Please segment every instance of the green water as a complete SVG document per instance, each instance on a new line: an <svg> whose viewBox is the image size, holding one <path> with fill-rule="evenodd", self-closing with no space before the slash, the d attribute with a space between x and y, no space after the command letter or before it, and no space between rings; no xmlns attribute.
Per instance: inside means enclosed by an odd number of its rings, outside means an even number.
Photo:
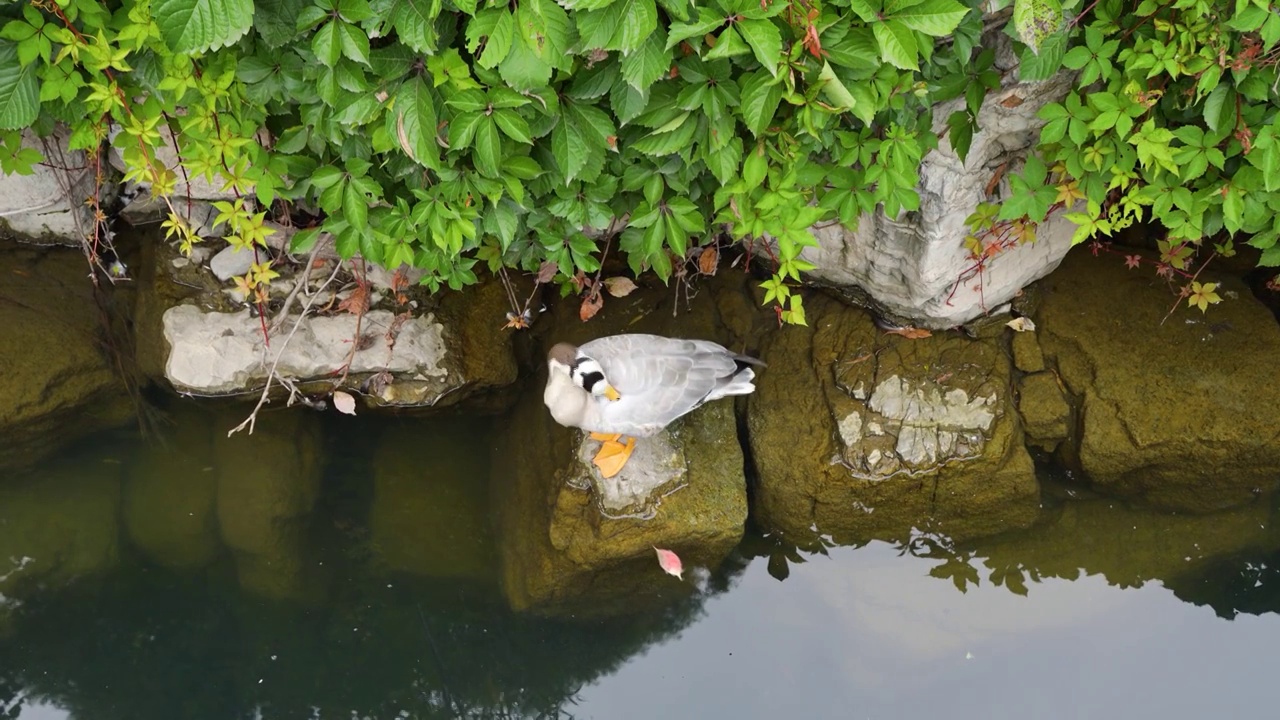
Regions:
<svg viewBox="0 0 1280 720"><path fill-rule="evenodd" d="M156 719L477 717L510 718L1182 718L1272 716L1275 648L1280 647L1280 541L1268 503L1204 519L1146 513L1103 500L1047 492L1043 523L1028 531L960 546L923 534L903 542L798 550L753 531L723 567L690 573L696 593L673 592L649 612L613 619L542 618L510 612L499 588L495 541L485 519L502 479L488 477L491 422L454 418L430 421L309 415L302 425L268 414L253 440L220 440L243 414L181 411L164 433L165 445L117 432L0 487L0 718ZM312 483L292 475L320 456Z"/></svg>

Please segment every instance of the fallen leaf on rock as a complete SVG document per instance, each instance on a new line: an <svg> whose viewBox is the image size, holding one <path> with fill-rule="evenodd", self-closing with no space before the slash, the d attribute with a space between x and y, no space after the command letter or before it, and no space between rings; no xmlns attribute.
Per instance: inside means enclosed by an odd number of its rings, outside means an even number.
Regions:
<svg viewBox="0 0 1280 720"><path fill-rule="evenodd" d="M596 315L603 305L603 297L597 289L589 293L580 306L580 318L584 323Z"/></svg>
<svg viewBox="0 0 1280 720"><path fill-rule="evenodd" d="M919 339L931 337L931 331L925 329L910 327L902 327L900 328L892 328L884 330L886 333L900 335L908 339Z"/></svg>
<svg viewBox="0 0 1280 720"><path fill-rule="evenodd" d="M663 571L682 580L682 573L683 571L682 562L678 555L672 551L653 547L657 555L659 564Z"/></svg>
<svg viewBox="0 0 1280 720"><path fill-rule="evenodd" d="M609 294L619 298L624 297L635 291L638 287L634 282L627 278L619 276L605 279L603 282Z"/></svg>
<svg viewBox="0 0 1280 720"><path fill-rule="evenodd" d="M1005 324L1016 332L1031 332L1035 331L1036 327L1033 321L1027 317L1018 317Z"/></svg>
<svg viewBox="0 0 1280 720"><path fill-rule="evenodd" d="M335 408L342 413L350 415L355 415L355 398L347 392L338 390L333 393L333 400Z"/></svg>

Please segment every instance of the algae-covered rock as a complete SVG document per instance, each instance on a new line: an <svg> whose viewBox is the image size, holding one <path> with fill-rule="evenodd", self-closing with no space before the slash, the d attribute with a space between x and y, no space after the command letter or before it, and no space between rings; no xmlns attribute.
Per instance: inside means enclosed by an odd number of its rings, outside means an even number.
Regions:
<svg viewBox="0 0 1280 720"><path fill-rule="evenodd" d="M880 332L866 314L823 296L808 301L809 327L785 327L771 338L763 357L769 364L748 407L750 442L759 477L754 506L763 525L799 541L812 540L815 534L831 535L841 542L903 537L911 528L927 525L955 537L972 537L1030 525L1038 513L1038 485L1011 407L1009 362L993 338L975 341L951 332L914 340Z"/></svg>
<svg viewBox="0 0 1280 720"><path fill-rule="evenodd" d="M493 492L504 589L513 608L551 614L612 615L669 601L692 591L691 585L663 575L655 559L654 546L673 550L681 556L687 569L718 566L742 537L747 513L744 461L737 434L733 404L725 399L703 407L654 437L638 439L635 454L617 477L606 481L589 462L599 445L578 430L561 427L550 416L541 399L547 371L544 363L507 421L494 458ZM672 318L670 293L645 288L626 297L608 299L605 310L588 324L578 320L576 302L559 303L542 349L559 340L580 344L591 338L623 332L642 332L714 340L747 352L722 326L716 308L736 305L724 295L743 292L740 281L725 281L685 305L682 298L678 318Z"/></svg>
<svg viewBox="0 0 1280 720"><path fill-rule="evenodd" d="M1014 332L1011 341L1011 347L1015 367L1019 370L1026 373L1035 373L1043 371L1046 367L1042 351L1037 338L1034 332Z"/></svg>
<svg viewBox="0 0 1280 720"><path fill-rule="evenodd" d="M1051 453L1061 442L1067 438L1069 430L1070 408L1056 377L1051 372L1040 372L1024 376L1019 382L1018 408L1023 420L1024 429L1029 443L1036 445Z"/></svg>
<svg viewBox="0 0 1280 720"><path fill-rule="evenodd" d="M383 434L374 453L373 476L374 489L369 521L373 551L377 559L389 570L434 577L456 577L493 581L496 577L495 549L490 525L487 482L491 437L487 423L424 420L396 425Z"/></svg>
<svg viewBox="0 0 1280 720"><path fill-rule="evenodd" d="M223 542L234 551L241 584L247 591L272 597L298 597L305 594L309 580L305 533L319 493L323 452L318 416L308 411L267 412L258 418L254 434L243 432L227 437L225 432L214 432L214 450L217 463L217 514ZM229 421L215 427L234 426Z"/></svg>
<svg viewBox="0 0 1280 720"><path fill-rule="evenodd" d="M0 485L0 616L7 603L21 600L28 590L63 586L81 577L104 574L117 564L119 555L119 518L121 490L121 465L119 459L94 454L75 456L43 464L40 470Z"/></svg>
<svg viewBox="0 0 1280 720"><path fill-rule="evenodd" d="M1280 355L1280 326L1240 281L1205 270L1198 281L1219 283L1217 292L1225 299L1205 313L1189 307L1156 278L1080 252L1072 254L1048 280L1038 321L1042 347L1081 406L1080 467L1100 491L1138 498L1158 507L1201 512L1236 505L1275 489L1280 481L1280 383L1275 382L1275 361Z"/></svg>
<svg viewBox="0 0 1280 720"><path fill-rule="evenodd" d="M0 471L27 467L89 433L126 424L132 419L133 409L108 352L101 311L95 298L83 253L63 248L21 248L0 244L0 338L0 456Z"/></svg>
<svg viewBox="0 0 1280 720"><path fill-rule="evenodd" d="M139 451L126 471L123 498L123 518L130 541L149 558L161 566L177 569L200 568L213 561L221 553L217 514L218 478L213 450L213 429L208 412L186 408L172 412L174 422L160 438L150 441Z"/></svg>

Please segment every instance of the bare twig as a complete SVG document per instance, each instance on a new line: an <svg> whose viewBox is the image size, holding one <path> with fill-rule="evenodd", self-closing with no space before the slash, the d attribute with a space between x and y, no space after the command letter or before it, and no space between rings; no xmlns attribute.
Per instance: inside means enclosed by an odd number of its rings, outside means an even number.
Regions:
<svg viewBox="0 0 1280 720"><path fill-rule="evenodd" d="M283 353L298 330L315 300L326 287L335 279L342 267L342 262L335 264L334 270L317 291L309 296L306 303L285 340L278 348L260 397L254 409L243 422L228 432L228 437L246 428L252 435L256 422L256 417L262 406L268 402L269 393L273 379L278 380L281 384L289 389L291 398L297 391L293 383L279 376L276 371Z"/></svg>

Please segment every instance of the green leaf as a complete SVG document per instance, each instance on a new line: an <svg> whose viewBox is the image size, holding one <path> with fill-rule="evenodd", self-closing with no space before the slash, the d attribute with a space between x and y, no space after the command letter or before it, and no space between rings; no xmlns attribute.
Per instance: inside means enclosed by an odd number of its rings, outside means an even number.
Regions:
<svg viewBox="0 0 1280 720"><path fill-rule="evenodd" d="M317 31L312 39L312 49L318 59L326 66L332 68L338 63L342 54L342 47L339 28L340 21L335 20L326 24Z"/></svg>
<svg viewBox="0 0 1280 720"><path fill-rule="evenodd" d="M670 28L670 35L665 48L669 50L684 40L696 37L701 37L718 29L726 23L726 18L723 12L717 12L710 8L698 7L698 20L688 23L673 23Z"/></svg>
<svg viewBox="0 0 1280 720"><path fill-rule="evenodd" d="M0 129L9 130L23 129L34 123L39 114L39 87L36 77L36 65L21 66L18 61L16 44L8 41L0 41Z"/></svg>
<svg viewBox="0 0 1280 720"><path fill-rule="evenodd" d="M1045 39L1039 50L1038 54L1031 52L1030 47L1022 53L1018 68L1019 78L1024 81L1040 81L1049 79L1061 68L1067 45L1067 37L1065 33L1058 33Z"/></svg>
<svg viewBox="0 0 1280 720"><path fill-rule="evenodd" d="M513 15L508 11L503 10L498 17L492 32L487 38L483 52L478 63L485 68L492 69L498 66L509 54L515 37L515 21Z"/></svg>
<svg viewBox="0 0 1280 720"><path fill-rule="evenodd" d="M409 157L419 164L429 168L439 167L439 147L436 141L436 130L437 116L430 92L423 78L419 77L406 82L396 93L394 111L387 114L388 123L393 126L388 130Z"/></svg>
<svg viewBox="0 0 1280 720"><path fill-rule="evenodd" d="M670 67L670 54L665 48L665 32L660 28L650 35L637 51L622 60L622 78L636 90L643 92L668 72Z"/></svg>
<svg viewBox="0 0 1280 720"><path fill-rule="evenodd" d="M586 167L590 155L588 141L583 129L565 112L556 127L552 132L551 139L552 154L563 175L566 185Z"/></svg>
<svg viewBox="0 0 1280 720"><path fill-rule="evenodd" d="M254 16L253 0L152 0L151 11L165 44L175 53L198 53L230 45L247 33L252 24Z"/></svg>
<svg viewBox="0 0 1280 720"><path fill-rule="evenodd" d="M473 142L477 131L481 123L485 121L485 115L479 112L469 112L455 116L448 124L448 143L451 150L462 150L470 146Z"/></svg>
<svg viewBox="0 0 1280 720"><path fill-rule="evenodd" d="M369 66L369 39L363 31L353 25L346 23L340 23L341 49L343 55L351 60Z"/></svg>
<svg viewBox="0 0 1280 720"><path fill-rule="evenodd" d="M517 90L533 90L548 84L554 69L552 65L530 49L523 37L517 37L512 43L510 52L499 65L499 72L504 82Z"/></svg>
<svg viewBox="0 0 1280 720"><path fill-rule="evenodd" d="M297 36L296 20L304 7L308 6L306 0L255 0L254 7L253 28L269 48L279 48Z"/></svg>
<svg viewBox="0 0 1280 720"><path fill-rule="evenodd" d="M435 31L435 19L440 13L440 0L398 0L388 14L392 27L396 28L396 37L405 45L409 46L418 53L430 54L435 52L439 39Z"/></svg>
<svg viewBox="0 0 1280 720"><path fill-rule="evenodd" d="M610 106L621 124L625 125L643 113L649 104L649 88L639 89L626 82L620 81L615 84L610 93Z"/></svg>
<svg viewBox="0 0 1280 720"><path fill-rule="evenodd" d="M492 117L503 134L515 141L526 144L532 144L532 140L527 122L514 111L509 109L499 109L494 111Z"/></svg>
<svg viewBox="0 0 1280 720"><path fill-rule="evenodd" d="M609 50L618 50L627 56L640 47L643 42L648 39L657 27L657 12L654 0L620 0L613 7L617 9L617 22L614 35L604 49Z"/></svg>
<svg viewBox="0 0 1280 720"><path fill-rule="evenodd" d="M748 20L737 23L736 28L751 48L756 58L769 73L776 76L779 62L782 58L782 42L781 35L776 25L772 21L766 20Z"/></svg>
<svg viewBox="0 0 1280 720"><path fill-rule="evenodd" d="M970 10L956 0L928 0L922 3L889 14L886 18L898 21L907 27L933 37L942 37L952 34ZM1046 0L1050 2L1056 2L1056 0Z"/></svg>
<svg viewBox="0 0 1280 720"><path fill-rule="evenodd" d="M1203 116L1206 124L1210 130L1216 133L1233 124L1235 115L1234 92L1228 84L1221 84L1214 88L1205 101L1204 105ZM1231 102L1227 102L1230 97Z"/></svg>
<svg viewBox="0 0 1280 720"><path fill-rule="evenodd" d="M345 189L342 201L343 219L354 228L363 229L367 227L368 205L366 198L359 190L354 183L348 183Z"/></svg>
<svg viewBox="0 0 1280 720"><path fill-rule="evenodd" d="M491 118L486 118L480 123L475 135L475 149L472 156L476 169L482 174L488 177L496 177L500 175L499 167L501 155L501 141L495 121Z"/></svg>
<svg viewBox="0 0 1280 720"><path fill-rule="evenodd" d="M772 82L770 75L763 71L755 71L742 77L741 107L742 116L748 128L757 137L764 133L774 117L783 94L783 90L781 86Z"/></svg>
<svg viewBox="0 0 1280 720"><path fill-rule="evenodd" d="M1013 22L1019 38L1033 53L1038 54L1046 39L1057 33L1063 23L1063 10L1060 0L1014 0Z"/></svg>
<svg viewBox="0 0 1280 720"><path fill-rule="evenodd" d="M714 47L705 53L704 59L722 59L751 53L752 49L742 38L738 31L731 25L723 30L716 39Z"/></svg>
<svg viewBox="0 0 1280 720"><path fill-rule="evenodd" d="M885 22L877 22L872 28L883 59L898 68L906 70L919 70L917 59L918 53L918 47L912 30L897 21L890 20Z"/></svg>

